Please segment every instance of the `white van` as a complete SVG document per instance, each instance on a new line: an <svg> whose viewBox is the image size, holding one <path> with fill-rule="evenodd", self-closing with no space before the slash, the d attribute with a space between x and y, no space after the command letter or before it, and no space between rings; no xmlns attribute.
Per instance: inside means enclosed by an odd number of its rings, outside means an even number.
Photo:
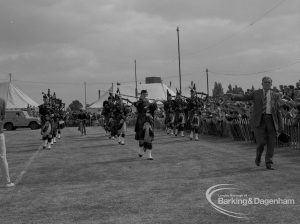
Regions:
<svg viewBox="0 0 300 224"><path fill-rule="evenodd" d="M19 127L28 127L33 130L38 129L39 129L41 125L40 118L36 117L33 117L28 114L27 111L19 110L6 110L5 114L4 125L4 129L9 130L7 131L13 130Z"/></svg>

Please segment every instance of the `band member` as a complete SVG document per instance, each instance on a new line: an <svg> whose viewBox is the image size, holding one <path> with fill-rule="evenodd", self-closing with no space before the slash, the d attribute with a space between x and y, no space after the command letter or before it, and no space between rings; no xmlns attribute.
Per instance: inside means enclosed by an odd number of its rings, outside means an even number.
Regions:
<svg viewBox="0 0 300 224"><path fill-rule="evenodd" d="M56 97L52 100L53 102L53 141L55 144L56 140L61 138L61 129L64 128L64 114L63 109L64 105L60 99L57 99Z"/></svg>
<svg viewBox="0 0 300 224"><path fill-rule="evenodd" d="M109 101L105 100L103 103L103 108L101 112L101 114L104 118L104 120L103 127L107 135L108 134L110 137L111 128L109 126L109 122L111 115L112 112L110 106Z"/></svg>
<svg viewBox="0 0 300 224"><path fill-rule="evenodd" d="M65 127L65 120L64 122L65 118L63 115L59 115L58 118L58 125L57 134L57 138L60 139L61 137L61 132L62 134L61 130Z"/></svg>
<svg viewBox="0 0 300 224"><path fill-rule="evenodd" d="M148 99L147 98L148 94L147 90L143 90L142 89L140 98L136 103L135 101L134 105L137 109L137 118L135 126L135 133L136 131L135 139L139 141L139 151L138 153L139 157L143 157L143 152L147 152L148 158L146 159L150 160L153 160L152 155L152 142L154 138L154 133L153 129L154 125L154 113L157 108L157 106L156 102L150 103Z"/></svg>
<svg viewBox="0 0 300 224"><path fill-rule="evenodd" d="M179 135L178 134L179 131L181 135L183 138L184 136L184 129L186 121L185 115L186 103L179 92L177 92L176 97L174 101L175 120L175 136Z"/></svg>
<svg viewBox="0 0 300 224"><path fill-rule="evenodd" d="M54 145L52 144L56 143L56 139L58 130L58 122L56 114L52 113L54 114L51 114L51 119L52 135L51 144Z"/></svg>
<svg viewBox="0 0 300 224"><path fill-rule="evenodd" d="M202 101L197 95L195 84L194 83L190 91L191 97L187 99L188 119L188 127L190 130L190 140L193 140L195 136L195 140L198 141L199 137L198 136L200 126L200 122L201 108L203 108L203 103Z"/></svg>
<svg viewBox="0 0 300 224"><path fill-rule="evenodd" d="M117 136L118 138L118 143L122 145L126 144L125 143L126 122L126 119L128 112L121 98L117 95L115 95L115 100L113 108L112 119L112 128L111 132L112 136Z"/></svg>
<svg viewBox="0 0 300 224"><path fill-rule="evenodd" d="M47 96L45 94L43 97L43 104L39 105L39 113L41 121L41 125L43 126L43 125L46 121L46 116L49 112L50 108L48 102Z"/></svg>
<svg viewBox="0 0 300 224"><path fill-rule="evenodd" d="M198 132L199 133L200 120L200 116L201 114L200 109L198 109L193 111L194 113L191 118L190 123L190 140L196 139L194 140L197 141L199 140Z"/></svg>
<svg viewBox="0 0 300 224"><path fill-rule="evenodd" d="M51 120L50 115L51 117L52 108L51 110L49 99L46 94L43 95L43 99L44 103L39 106L39 112L41 120L41 133L43 142L43 146L44 150L46 148L51 149L52 135L52 131Z"/></svg>
<svg viewBox="0 0 300 224"><path fill-rule="evenodd" d="M39 112L41 120L41 133L43 141L43 147L45 148L49 148L49 144L46 142L49 141L51 145L52 144L56 142L56 137L59 138L61 137L61 133L60 129L63 127L59 123L59 121L63 119L65 103L62 103L62 99L56 98L56 93L50 94L50 89L48 89L48 93L43 93L43 102L44 103L39 106ZM48 124L45 126L46 122Z"/></svg>
<svg viewBox="0 0 300 224"><path fill-rule="evenodd" d="M123 104L122 120L121 118L119 125L120 123L119 127L120 127L118 131L119 138L118 142L120 143L118 144L124 145L125 143L125 136L127 129L127 118L130 113L131 113L131 109L130 107Z"/></svg>
<svg viewBox="0 0 300 224"><path fill-rule="evenodd" d="M45 117L45 121L41 128L41 132L43 143L43 148L46 149L46 148L50 150L51 149L52 141L52 132L53 132L52 128L51 119L49 114L46 114Z"/></svg>
<svg viewBox="0 0 300 224"><path fill-rule="evenodd" d="M232 94L230 95L232 100L242 101L253 100L254 103L251 121L252 128L253 128L256 140L258 145L257 146L255 163L258 167L261 162L261 157L264 150L264 146L267 145L267 150L265 156L265 160L266 168L271 170L275 168L272 167L273 161L274 150L277 134L283 131L283 125L281 113L280 114L279 109L281 102L281 98L279 94L271 90L272 83L272 79L269 77L262 77L262 85L263 89L261 89L254 91L248 95L238 95Z"/></svg>
<svg viewBox="0 0 300 224"><path fill-rule="evenodd" d="M106 134L108 134L110 140L111 139L115 139L115 138L111 133L113 127L113 123L114 123L112 116L113 118L114 102L115 100L111 92L108 98L108 100L103 102L103 109L101 113L102 116L104 116L104 124L103 124Z"/></svg>
<svg viewBox="0 0 300 224"><path fill-rule="evenodd" d="M167 91L167 100L163 102L165 115L165 122L166 130L167 134L174 134L173 132L175 125L174 127L175 119L175 114L173 109L173 105L174 103L172 99L172 97L168 90Z"/></svg>

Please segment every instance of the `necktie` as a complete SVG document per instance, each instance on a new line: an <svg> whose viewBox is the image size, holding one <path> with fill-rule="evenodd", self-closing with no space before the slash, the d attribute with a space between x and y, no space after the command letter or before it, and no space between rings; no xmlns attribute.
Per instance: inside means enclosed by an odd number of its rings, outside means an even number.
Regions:
<svg viewBox="0 0 300 224"><path fill-rule="evenodd" d="M266 113L267 101L267 91L262 92L264 93L263 99L263 103L262 114L265 114Z"/></svg>

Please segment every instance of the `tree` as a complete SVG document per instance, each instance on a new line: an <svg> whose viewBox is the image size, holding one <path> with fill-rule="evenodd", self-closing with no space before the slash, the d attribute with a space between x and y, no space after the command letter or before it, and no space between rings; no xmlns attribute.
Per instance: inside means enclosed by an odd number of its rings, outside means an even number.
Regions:
<svg viewBox="0 0 300 224"><path fill-rule="evenodd" d="M232 93L234 91L232 89L232 85L230 84L229 83L227 93Z"/></svg>
<svg viewBox="0 0 300 224"><path fill-rule="evenodd" d="M221 83L219 83L215 82L213 90L213 97L220 97L224 95L224 93L223 88Z"/></svg>
<svg viewBox="0 0 300 224"><path fill-rule="evenodd" d="M244 92L242 88L237 86L236 84L235 87L233 89L233 93L236 94L244 94Z"/></svg>
<svg viewBox="0 0 300 224"><path fill-rule="evenodd" d="M79 100L76 100L72 101L72 102L69 106L70 110L73 111L78 111L83 108L83 106L80 102Z"/></svg>

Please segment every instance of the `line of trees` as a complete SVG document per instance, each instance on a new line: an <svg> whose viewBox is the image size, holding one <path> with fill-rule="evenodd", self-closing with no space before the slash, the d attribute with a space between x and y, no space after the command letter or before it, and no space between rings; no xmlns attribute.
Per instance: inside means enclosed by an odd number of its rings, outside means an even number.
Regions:
<svg viewBox="0 0 300 224"><path fill-rule="evenodd" d="M246 92L240 87L236 85L233 88L231 84L229 84L226 93L240 94L244 94L255 90L253 85L252 88L247 90ZM224 90L221 83L217 82L214 83L214 89L213 87L212 93L213 97L220 97L224 95Z"/></svg>

